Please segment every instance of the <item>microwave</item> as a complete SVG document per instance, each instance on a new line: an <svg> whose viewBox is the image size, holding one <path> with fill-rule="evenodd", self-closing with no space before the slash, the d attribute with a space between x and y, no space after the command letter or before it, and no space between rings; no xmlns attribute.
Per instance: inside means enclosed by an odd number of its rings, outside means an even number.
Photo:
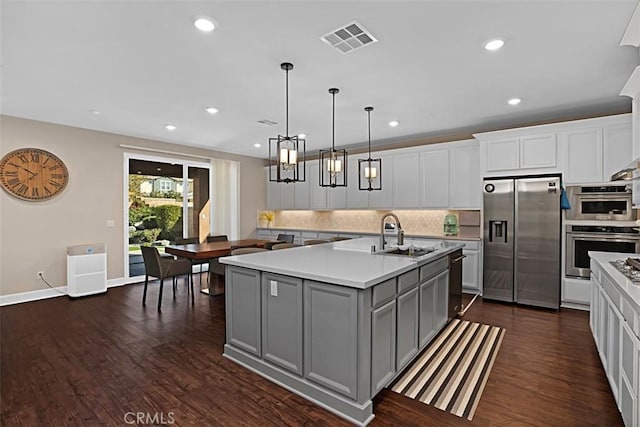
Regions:
<svg viewBox="0 0 640 427"><path fill-rule="evenodd" d="M587 186L567 186L567 194L571 208L567 210L565 218L571 220L595 220L618 221L631 221L636 219L636 213L632 206L632 192L630 184L605 184L607 185Z"/></svg>

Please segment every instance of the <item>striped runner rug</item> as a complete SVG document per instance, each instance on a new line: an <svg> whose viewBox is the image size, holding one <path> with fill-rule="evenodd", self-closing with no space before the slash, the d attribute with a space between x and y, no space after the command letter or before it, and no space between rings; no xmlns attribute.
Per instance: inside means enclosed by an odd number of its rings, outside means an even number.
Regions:
<svg viewBox="0 0 640 427"><path fill-rule="evenodd" d="M475 411L505 333L505 329L478 323L454 319L390 387L393 391L461 417L471 420Z"/></svg>

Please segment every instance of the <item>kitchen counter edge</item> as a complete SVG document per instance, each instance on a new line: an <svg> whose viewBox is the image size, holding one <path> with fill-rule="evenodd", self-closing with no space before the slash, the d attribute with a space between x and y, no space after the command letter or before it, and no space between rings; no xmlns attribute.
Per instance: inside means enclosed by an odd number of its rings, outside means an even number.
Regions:
<svg viewBox="0 0 640 427"><path fill-rule="evenodd" d="M282 250L256 253L236 256L223 257L219 259L221 263L229 265L305 279L360 289L366 289L419 267L426 265L464 247L462 243L450 243L450 246L427 255L416 259L357 251L339 250L330 249L333 243L323 245L303 246ZM281 256L285 257L293 251L305 251L331 250L335 257L351 256L354 262L366 267L369 262L370 267L369 271L376 270L375 265L390 259L395 259L394 266L387 268L382 272L374 277L364 278L343 277L339 274L331 275L326 273L333 271L327 266L321 266L314 271L306 271L296 268L296 262L291 262L276 264L264 263L265 257Z"/></svg>

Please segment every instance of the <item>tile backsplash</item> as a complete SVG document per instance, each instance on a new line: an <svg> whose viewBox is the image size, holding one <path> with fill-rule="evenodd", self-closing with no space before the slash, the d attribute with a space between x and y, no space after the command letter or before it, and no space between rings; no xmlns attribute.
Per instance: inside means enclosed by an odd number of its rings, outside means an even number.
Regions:
<svg viewBox="0 0 640 427"><path fill-rule="evenodd" d="M283 211L274 211L275 217L270 227L304 229L353 231L378 233L380 225L380 220L385 213L394 212L399 218L406 234L439 234L443 232L443 223L445 215L452 213L459 216L459 211L443 210L402 210L398 211L386 210L346 210L324 211L311 211L287 210ZM258 227L264 227L262 223L258 220Z"/></svg>

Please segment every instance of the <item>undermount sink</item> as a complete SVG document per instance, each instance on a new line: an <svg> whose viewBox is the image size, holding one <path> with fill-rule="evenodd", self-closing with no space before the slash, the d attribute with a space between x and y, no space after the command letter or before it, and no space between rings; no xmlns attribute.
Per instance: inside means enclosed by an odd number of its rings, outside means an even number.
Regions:
<svg viewBox="0 0 640 427"><path fill-rule="evenodd" d="M398 248L388 251L384 252L384 254L391 255L395 255L413 257L419 257L433 252L437 249L433 248L425 248L409 247L411 248L403 249Z"/></svg>

